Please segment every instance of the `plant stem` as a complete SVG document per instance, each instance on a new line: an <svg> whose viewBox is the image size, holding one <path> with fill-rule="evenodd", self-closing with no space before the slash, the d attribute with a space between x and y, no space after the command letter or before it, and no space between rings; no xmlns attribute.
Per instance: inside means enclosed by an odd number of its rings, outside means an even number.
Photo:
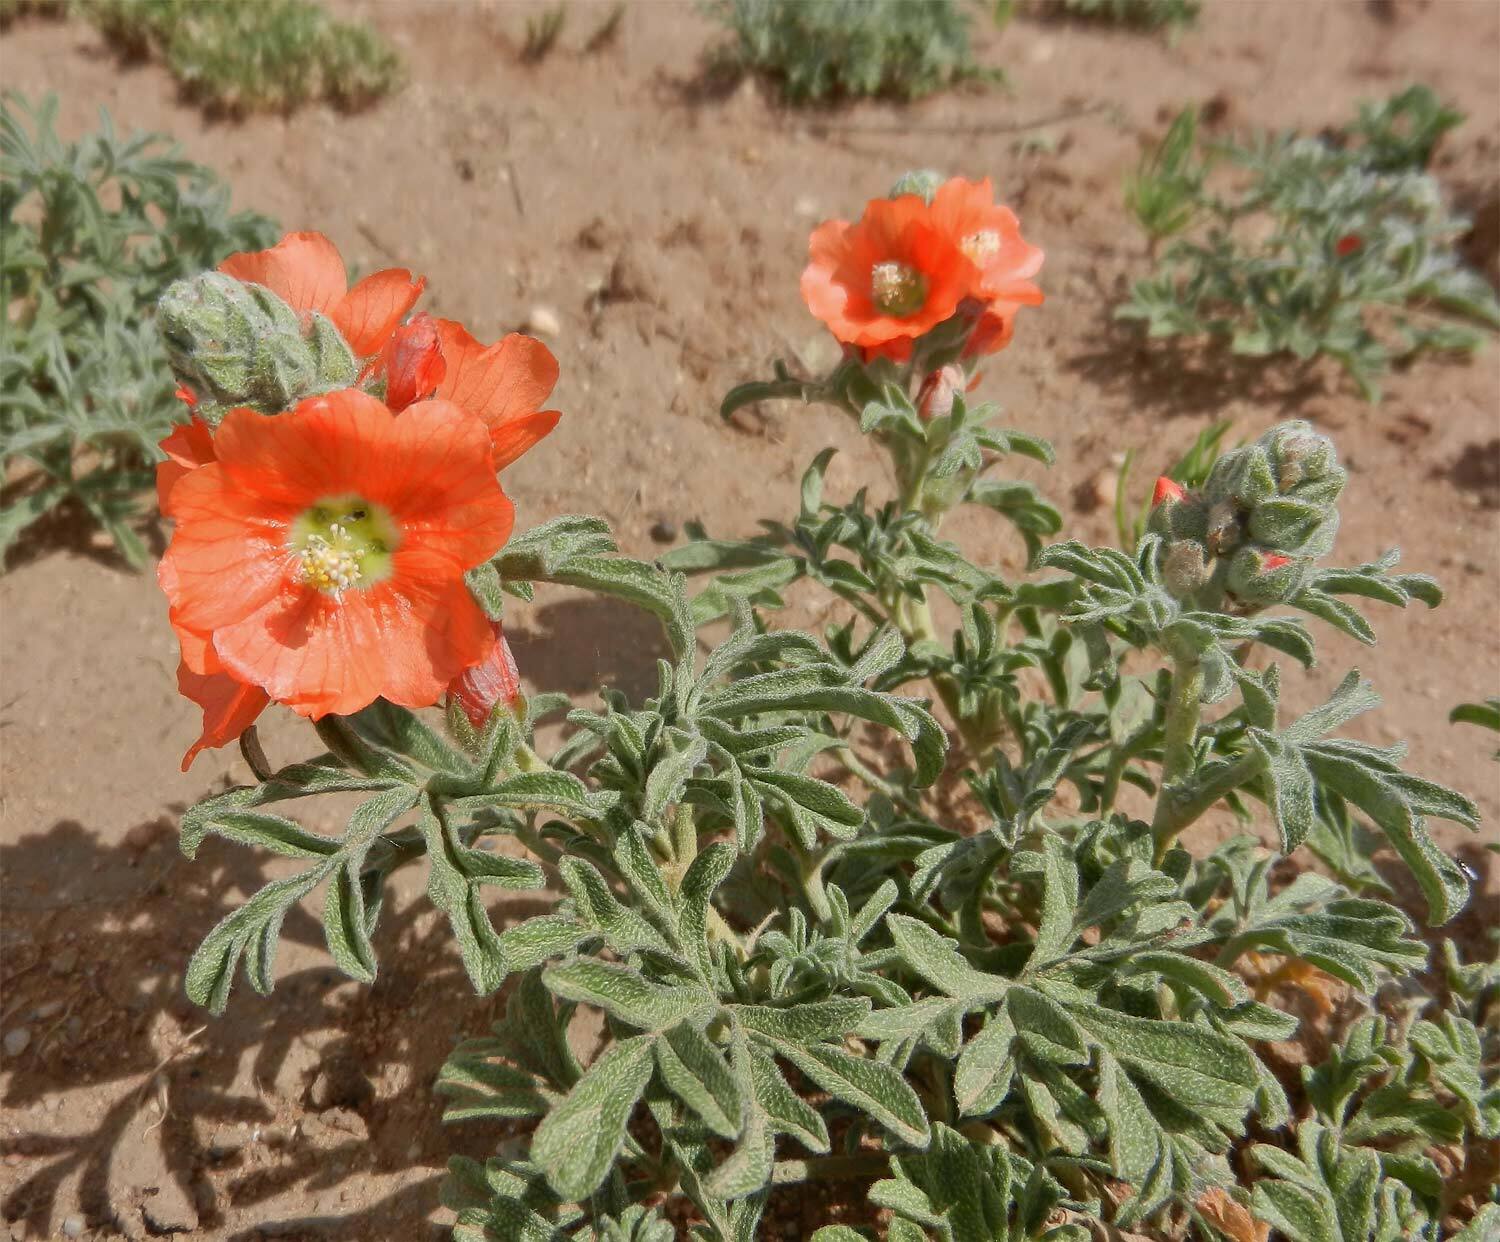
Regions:
<svg viewBox="0 0 1500 1242"><path fill-rule="evenodd" d="M1186 795L1181 785L1192 773L1195 741L1202 708L1203 672L1201 661L1195 656L1177 658L1174 664L1166 716L1162 781L1152 825L1156 861L1159 865L1188 821L1180 821L1180 809Z"/></svg>

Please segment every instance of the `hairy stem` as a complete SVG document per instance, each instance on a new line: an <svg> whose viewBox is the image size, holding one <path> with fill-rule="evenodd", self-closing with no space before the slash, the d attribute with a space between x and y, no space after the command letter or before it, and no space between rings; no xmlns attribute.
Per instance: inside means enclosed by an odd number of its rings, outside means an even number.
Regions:
<svg viewBox="0 0 1500 1242"><path fill-rule="evenodd" d="M1191 792L1183 790L1182 785L1192 773L1194 748L1202 707L1203 673L1201 661L1194 657L1179 657L1174 664L1166 716L1162 781L1152 825L1156 862L1160 864L1182 830L1191 820L1181 821L1180 807Z"/></svg>

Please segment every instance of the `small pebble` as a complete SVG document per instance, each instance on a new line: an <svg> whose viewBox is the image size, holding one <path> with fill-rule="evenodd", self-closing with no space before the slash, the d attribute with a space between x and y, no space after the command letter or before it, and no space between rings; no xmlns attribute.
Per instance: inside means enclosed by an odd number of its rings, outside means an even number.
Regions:
<svg viewBox="0 0 1500 1242"><path fill-rule="evenodd" d="M44 1020L52 1017L61 1012L63 1008L63 1001L55 1000L43 1004L33 1011L33 1018L37 1020Z"/></svg>
<svg viewBox="0 0 1500 1242"><path fill-rule="evenodd" d="M69 1238L81 1237L86 1227L85 1221L76 1214L65 1218L62 1224L62 1233Z"/></svg>
<svg viewBox="0 0 1500 1242"><path fill-rule="evenodd" d="M26 1050L30 1043L31 1037L29 1029L22 1027L17 1027L6 1033L3 1039L3 1048L6 1056L18 1056Z"/></svg>
<svg viewBox="0 0 1500 1242"><path fill-rule="evenodd" d="M821 214L820 206L816 200L808 196L803 196L796 199L793 205L793 214L806 219L815 219Z"/></svg>
<svg viewBox="0 0 1500 1242"><path fill-rule="evenodd" d="M561 333L561 324L557 314L550 306L538 305L531 308L525 322L525 327L530 331L540 336L555 337Z"/></svg>
<svg viewBox="0 0 1500 1242"><path fill-rule="evenodd" d="M665 544L675 541L678 536L678 529L676 525L666 518L660 518L650 527L649 534L654 541Z"/></svg>

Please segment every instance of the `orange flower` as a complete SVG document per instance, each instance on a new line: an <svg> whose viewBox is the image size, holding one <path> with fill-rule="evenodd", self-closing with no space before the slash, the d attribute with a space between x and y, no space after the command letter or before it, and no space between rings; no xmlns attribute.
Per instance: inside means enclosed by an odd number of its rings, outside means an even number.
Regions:
<svg viewBox="0 0 1500 1242"><path fill-rule="evenodd" d="M1043 265L1044 252L1022 239L1018 218L1010 208L995 203L990 179L972 183L962 178L951 178L935 191L931 209L933 220L959 247L976 267L978 274L969 294L986 303L1041 304L1045 297L1032 280Z"/></svg>
<svg viewBox="0 0 1500 1242"><path fill-rule="evenodd" d="M378 355L394 331L419 298L425 286L425 278L414 279L407 269L388 269L376 272L349 288L345 266L335 246L319 232L293 232L266 251L237 253L224 260L217 270L240 281L262 285L300 312L318 311L328 317L360 359Z"/></svg>
<svg viewBox="0 0 1500 1242"><path fill-rule="evenodd" d="M499 621L492 623L495 641L488 656L456 678L449 688L449 696L459 704L471 724L478 730L484 727L496 705L503 701L511 705L518 700L521 691L518 668Z"/></svg>
<svg viewBox="0 0 1500 1242"><path fill-rule="evenodd" d="M917 195L904 195L897 198L870 200L858 224L830 220L814 230L809 245L810 260L801 277L801 294L812 313L825 322L840 341L863 348L882 347L920 337L953 314L977 278L978 272L952 235L939 226L927 204Z"/></svg>
<svg viewBox="0 0 1500 1242"><path fill-rule="evenodd" d="M407 707L431 706L458 674L488 657L496 638L464 584L463 574L502 547L513 524L513 507L496 480L488 436L481 422L447 401L420 401L397 418L381 402L354 389L306 399L289 413L268 417L243 408L229 412L212 440L216 459L176 478L165 497L164 512L176 525L159 573L190 676L226 675L245 690L238 698L223 681L208 687L189 678L183 690L205 706L205 745L222 745L251 711L255 689L309 717L356 712L380 696Z"/></svg>
<svg viewBox="0 0 1500 1242"><path fill-rule="evenodd" d="M516 332L487 347L480 344L460 323L438 318L432 321L440 341L444 370L436 386L436 398L450 401L482 419L491 432L496 471L513 463L549 433L561 418L559 411L539 409L554 388L559 374L558 362L543 343Z"/></svg>

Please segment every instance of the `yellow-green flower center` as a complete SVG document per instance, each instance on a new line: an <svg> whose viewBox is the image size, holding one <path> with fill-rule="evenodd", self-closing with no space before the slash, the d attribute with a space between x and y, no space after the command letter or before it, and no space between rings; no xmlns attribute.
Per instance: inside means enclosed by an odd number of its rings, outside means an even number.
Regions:
<svg viewBox="0 0 1500 1242"><path fill-rule="evenodd" d="M301 581L324 593L338 595L347 590L367 588L391 575L393 553L399 541L399 530L387 510L356 495L324 498L293 520L288 547L298 560Z"/></svg>
<svg viewBox="0 0 1500 1242"><path fill-rule="evenodd" d="M876 309L883 314L899 318L910 316L920 311L925 304L927 293L927 281L920 271L894 260L874 264L871 270L871 296Z"/></svg>

